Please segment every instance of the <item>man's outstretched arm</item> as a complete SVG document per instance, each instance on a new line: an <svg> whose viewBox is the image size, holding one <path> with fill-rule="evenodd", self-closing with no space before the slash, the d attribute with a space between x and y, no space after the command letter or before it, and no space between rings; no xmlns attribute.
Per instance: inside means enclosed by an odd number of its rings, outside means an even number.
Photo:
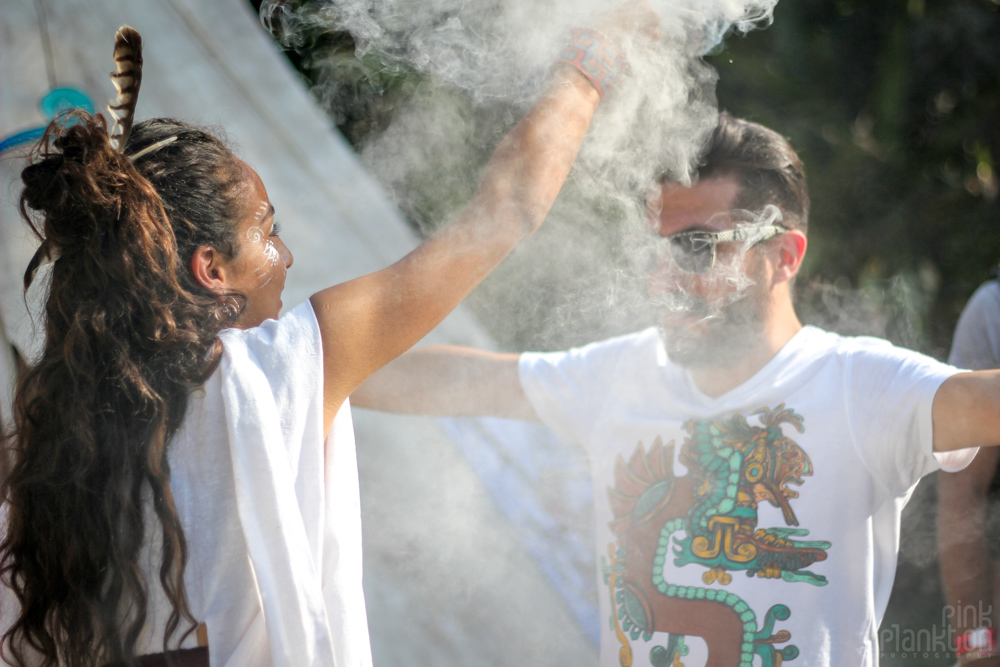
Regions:
<svg viewBox="0 0 1000 667"><path fill-rule="evenodd" d="M956 374L943 382L935 395L932 408L933 424L934 450L940 452L970 447L984 447L1000 445L1000 371L976 371Z"/></svg>
<svg viewBox="0 0 1000 667"><path fill-rule="evenodd" d="M520 384L518 369L518 355L497 353L456 346L434 346L413 350L401 356L369 377L350 397L353 406L395 413L435 416L490 416L531 421L539 421Z"/></svg>

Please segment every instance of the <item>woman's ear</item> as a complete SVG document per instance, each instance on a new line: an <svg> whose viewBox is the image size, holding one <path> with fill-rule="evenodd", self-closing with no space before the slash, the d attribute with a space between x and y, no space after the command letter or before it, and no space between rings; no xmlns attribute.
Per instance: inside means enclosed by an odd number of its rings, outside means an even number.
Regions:
<svg viewBox="0 0 1000 667"><path fill-rule="evenodd" d="M221 254L213 247L206 245L201 245L194 252L190 261L190 270L196 282L210 291L222 293L225 289L226 273Z"/></svg>
<svg viewBox="0 0 1000 667"><path fill-rule="evenodd" d="M782 282L791 280L798 273L807 248L807 236L799 230L793 229L785 232L776 238L777 243L773 250L777 253L777 260L774 273L774 282Z"/></svg>

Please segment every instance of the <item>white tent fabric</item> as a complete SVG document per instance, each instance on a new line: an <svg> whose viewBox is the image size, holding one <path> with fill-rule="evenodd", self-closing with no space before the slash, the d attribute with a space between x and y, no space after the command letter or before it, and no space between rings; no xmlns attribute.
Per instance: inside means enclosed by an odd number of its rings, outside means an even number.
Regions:
<svg viewBox="0 0 1000 667"><path fill-rule="evenodd" d="M112 91L109 78L114 30L126 22L143 33L145 67L137 117L170 116L223 129L242 158L259 172L282 223L284 239L295 255L295 265L289 274L284 302L292 307L320 288L381 268L403 255L418 242L397 211L314 103L297 75L260 26L245 0L5 0L0 3L0 138L46 123L37 101L50 89L38 11L44 11L57 84L79 86L102 109ZM439 427L429 421L358 411L355 415L362 486L366 558L365 584L375 665L593 665L593 649L575 619L490 499L479 479ZM14 150L0 154L0 312L10 339L29 355L38 348L39 334L24 307L20 276L35 247L16 211L17 179L21 163ZM428 341L489 346L490 340L461 308L431 335ZM9 371L3 371L4 390L9 389Z"/></svg>

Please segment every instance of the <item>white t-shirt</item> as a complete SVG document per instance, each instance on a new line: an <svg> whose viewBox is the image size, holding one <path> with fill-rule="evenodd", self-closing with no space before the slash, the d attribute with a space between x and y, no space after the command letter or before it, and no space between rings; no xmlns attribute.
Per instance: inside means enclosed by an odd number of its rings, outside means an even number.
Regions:
<svg viewBox="0 0 1000 667"><path fill-rule="evenodd" d="M594 487L602 626L601 667L619 666L620 651L630 652L635 667L670 664L671 634L684 636L681 647L687 667L703 666L709 649L733 665L777 665L776 650L800 665L841 667L878 665L877 630L889 597L895 572L901 510L920 477L937 468L958 469L969 463L976 450L933 455L931 405L937 389L956 369L873 338L846 338L806 326L754 377L718 399L699 392L687 370L668 361L655 328L561 353L521 355L520 381L539 418L566 440L580 443L589 454Z"/></svg>
<svg viewBox="0 0 1000 667"><path fill-rule="evenodd" d="M976 370L986 370L1000 368L1000 282L993 279L980 286L972 296L963 311L957 324L951 351L949 357L949 363L961 368Z"/></svg>
<svg viewBox="0 0 1000 667"><path fill-rule="evenodd" d="M323 365L319 327L309 301L281 317L249 330L228 330L220 334L225 348L219 368L190 399L184 423L170 444L171 486L190 554L184 580L192 614L207 626L212 667L267 665L370 666L371 660L362 579L360 504L355 447L349 407L343 406L325 443L323 436ZM140 653L162 651L162 634L170 609L158 582L158 548L148 548L144 565L151 596L150 614ZM151 512L147 512L147 526L156 526ZM183 646L197 645L192 633Z"/></svg>

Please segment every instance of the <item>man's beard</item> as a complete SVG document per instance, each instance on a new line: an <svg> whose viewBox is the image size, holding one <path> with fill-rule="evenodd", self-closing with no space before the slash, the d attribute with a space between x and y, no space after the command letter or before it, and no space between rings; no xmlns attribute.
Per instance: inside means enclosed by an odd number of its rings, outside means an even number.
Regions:
<svg viewBox="0 0 1000 667"><path fill-rule="evenodd" d="M771 301L770 293L764 282L764 262L762 261L749 268L746 276L754 282L731 303L713 308L706 299L686 292L680 292L673 295L671 307L663 316L660 327L660 334L668 357L676 364L691 368L710 368L728 365L738 361L752 351L761 339ZM674 325L669 324L672 312L698 319Z"/></svg>

